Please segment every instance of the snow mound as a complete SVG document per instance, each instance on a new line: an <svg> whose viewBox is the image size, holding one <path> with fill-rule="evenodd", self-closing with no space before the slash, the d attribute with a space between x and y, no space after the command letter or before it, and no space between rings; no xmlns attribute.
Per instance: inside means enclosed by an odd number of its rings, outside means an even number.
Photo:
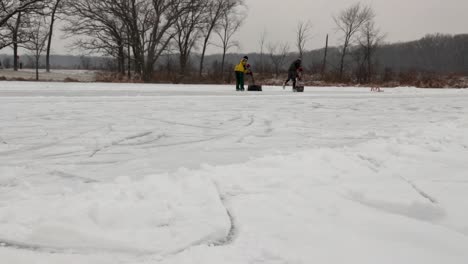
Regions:
<svg viewBox="0 0 468 264"><path fill-rule="evenodd" d="M90 252L113 251L117 252L166 254L181 250L186 247L203 243L213 243L226 237L230 229L230 220L214 185L208 178L191 174L185 170L181 170L174 174L152 175L138 181L134 181L122 177L111 183L92 183L91 187L81 190L65 191L60 194L29 189L28 195L9 194L23 199L9 204L3 204L0 213L0 233L3 240L12 245L28 245L40 248L49 248L56 251L62 249L73 252Z"/></svg>

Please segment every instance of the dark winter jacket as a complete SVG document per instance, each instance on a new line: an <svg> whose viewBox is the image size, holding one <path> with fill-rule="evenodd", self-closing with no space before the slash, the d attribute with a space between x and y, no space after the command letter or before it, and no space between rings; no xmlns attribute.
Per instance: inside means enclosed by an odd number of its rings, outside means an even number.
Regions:
<svg viewBox="0 0 468 264"><path fill-rule="evenodd" d="M289 68L288 72L289 71L290 72L294 72L298 71L301 67L301 60L297 59L297 60L293 62Z"/></svg>

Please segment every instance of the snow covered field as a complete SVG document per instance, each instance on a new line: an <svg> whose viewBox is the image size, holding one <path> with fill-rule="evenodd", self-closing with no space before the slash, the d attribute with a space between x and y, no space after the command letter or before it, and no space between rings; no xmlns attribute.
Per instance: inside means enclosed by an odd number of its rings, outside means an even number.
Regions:
<svg viewBox="0 0 468 264"><path fill-rule="evenodd" d="M372 93L363 88L306 88L305 94L295 94L277 87L265 87L263 93L237 93L229 86L201 86L0 82L0 264L42 264L197 263L209 264L230 263L308 263L334 264L353 263L468 264L468 90L428 90L409 88L388 89L383 93Z"/></svg>
<svg viewBox="0 0 468 264"><path fill-rule="evenodd" d="M86 70L65 70L53 69L48 74L43 68L38 71L40 72L39 76L40 80L55 81L63 81L67 78L71 78L77 80L81 82L91 82L95 81L96 77L96 71ZM0 77L4 77L9 80L19 78L35 80L36 76L35 69L24 69L17 71L13 71L13 69L0 69Z"/></svg>

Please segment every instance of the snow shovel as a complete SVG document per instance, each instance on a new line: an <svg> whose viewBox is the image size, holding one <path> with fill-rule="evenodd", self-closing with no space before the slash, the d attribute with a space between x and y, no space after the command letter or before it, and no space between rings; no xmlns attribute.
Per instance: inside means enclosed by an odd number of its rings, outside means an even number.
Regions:
<svg viewBox="0 0 468 264"><path fill-rule="evenodd" d="M254 78L253 73L250 74L251 78L251 84L248 85L248 89L246 90L251 91L262 91L262 86L260 85L256 85L255 82Z"/></svg>

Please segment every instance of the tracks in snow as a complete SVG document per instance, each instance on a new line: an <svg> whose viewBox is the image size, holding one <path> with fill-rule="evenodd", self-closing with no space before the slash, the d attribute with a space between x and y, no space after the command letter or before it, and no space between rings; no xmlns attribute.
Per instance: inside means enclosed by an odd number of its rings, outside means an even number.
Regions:
<svg viewBox="0 0 468 264"><path fill-rule="evenodd" d="M408 179L403 176L400 175L400 178L407 183L421 196L432 203L433 204L437 204L438 202L435 198L428 194L420 188L414 183Z"/></svg>
<svg viewBox="0 0 468 264"><path fill-rule="evenodd" d="M128 141L136 139L145 137L150 135L154 133L151 131L146 131L148 132L144 132L140 133L125 137L119 140L114 141L107 145L105 145L101 147L96 148L90 155L89 158L94 157L97 153L113 146L118 145L126 141Z"/></svg>
<svg viewBox="0 0 468 264"><path fill-rule="evenodd" d="M225 209L230 221L230 228L228 233L227 236L213 243L213 245L218 246L225 246L231 244L237 236L238 232L238 230L233 213L231 211L229 208L228 202L226 197L222 194L218 184L213 180L212 179L213 184L215 187L218 193L219 198Z"/></svg>

